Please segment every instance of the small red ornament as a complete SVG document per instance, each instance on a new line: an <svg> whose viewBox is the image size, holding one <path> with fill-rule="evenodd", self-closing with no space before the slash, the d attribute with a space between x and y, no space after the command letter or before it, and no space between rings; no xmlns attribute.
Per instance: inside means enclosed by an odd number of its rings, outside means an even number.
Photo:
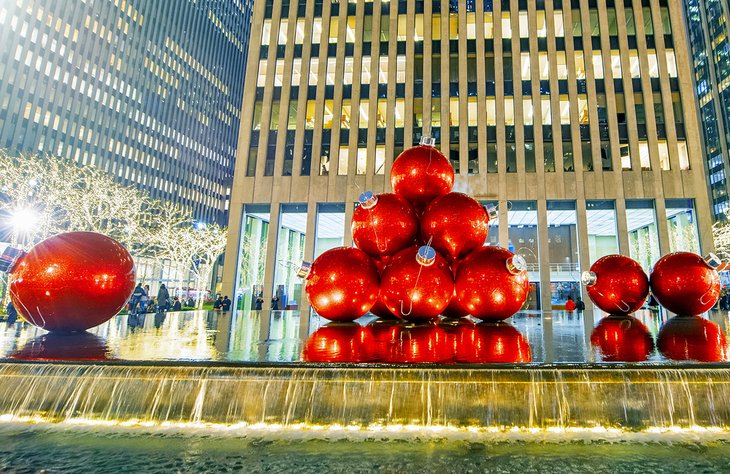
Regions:
<svg viewBox="0 0 730 474"><path fill-rule="evenodd" d="M421 238L423 242L429 242L439 252L449 257L450 261L463 258L472 251L483 246L488 234L488 225L490 218L485 207L471 197L461 193L449 193L433 200L426 208L421 219Z"/></svg>
<svg viewBox="0 0 730 474"><path fill-rule="evenodd" d="M30 323L47 330L69 332L82 331L107 321L121 310L130 296L135 286L135 272L133 259L127 250L118 242L101 234L89 232L70 232L51 237L34 246L29 253L18 259L9 276L9 289L12 302L19 313Z"/></svg>
<svg viewBox="0 0 730 474"><path fill-rule="evenodd" d="M481 247L470 254L459 264L456 275L456 297L461 306L476 318L486 320L502 320L510 317L522 308L528 296L530 287L524 259L501 247Z"/></svg>
<svg viewBox="0 0 730 474"><path fill-rule="evenodd" d="M626 315L609 315L601 320L591 334L591 343L599 352L603 361L610 362L640 362L648 359L654 349L654 344L649 331L644 324L634 317Z"/></svg>
<svg viewBox="0 0 730 474"><path fill-rule="evenodd" d="M720 297L720 277L715 269L722 263L713 253L704 258L690 252L676 252L667 255L658 260L651 273L650 280L650 285L652 293L659 303L668 310L679 315L698 315L711 309Z"/></svg>
<svg viewBox="0 0 730 474"><path fill-rule="evenodd" d="M586 286L586 290L593 303L607 313L617 315L626 315L634 312L641 308L649 293L649 280L639 263L628 257L621 255L607 255L594 262L589 271L583 273L582 281Z"/></svg>
<svg viewBox="0 0 730 474"><path fill-rule="evenodd" d="M421 140L422 145L408 149L401 153L394 162L391 169L391 183L393 191L407 200L419 214L434 199L451 191L454 183L454 171L448 159L432 145L432 140L425 137Z"/></svg>
<svg viewBox="0 0 730 474"><path fill-rule="evenodd" d="M661 354L671 360L692 360L704 362L724 362L728 360L728 352L726 336L718 324L698 316L680 316L669 319L660 330L657 339L657 346Z"/></svg>
<svg viewBox="0 0 730 474"><path fill-rule="evenodd" d="M442 363L452 361L454 357L454 335L447 332L442 328L434 324L420 324L418 325L408 325L402 328L396 340L391 362L410 363Z"/></svg>
<svg viewBox="0 0 730 474"><path fill-rule="evenodd" d="M414 211L406 200L398 195L389 193L377 195L367 191L360 196L360 205L354 211L351 226L353 241L358 248L374 258L380 258L384 256L390 256L407 247L415 244L419 226L418 219Z"/></svg>
<svg viewBox="0 0 730 474"><path fill-rule="evenodd" d="M500 321L477 324L463 324L459 329L456 356L457 362L470 363L528 363L532 361L530 346L526 338L516 329L511 325Z"/></svg>
<svg viewBox="0 0 730 474"><path fill-rule="evenodd" d="M390 264L383 271L380 290L382 300L393 314L400 318L414 321L433 319L437 318L448 305L453 294L454 288L452 272L445 258L435 252L431 247L425 246L418 248L414 246L404 250L395 255Z"/></svg>
<svg viewBox="0 0 730 474"><path fill-rule="evenodd" d="M104 339L87 332L68 334L48 333L35 338L24 345L22 349L10 355L10 359L25 360L66 361L103 361L113 359L109 354L109 349Z"/></svg>
<svg viewBox="0 0 730 474"><path fill-rule="evenodd" d="M377 267L368 255L358 249L347 247L339 247L328 250L320 255L311 265L305 262L300 269L299 276L306 279L305 290L311 305L320 316L333 321L352 321L362 316L372 308L378 297L379 278Z"/></svg>
<svg viewBox="0 0 730 474"><path fill-rule="evenodd" d="M316 330L307 340L302 351L302 360L308 362L351 362L355 363L372 361L374 357L375 342L371 330L367 327L363 327L355 323L330 323Z"/></svg>

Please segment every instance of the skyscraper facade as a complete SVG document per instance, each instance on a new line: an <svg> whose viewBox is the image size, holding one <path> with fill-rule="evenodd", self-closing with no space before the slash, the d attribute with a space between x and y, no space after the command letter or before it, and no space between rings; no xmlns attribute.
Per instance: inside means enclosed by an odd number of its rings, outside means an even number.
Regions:
<svg viewBox="0 0 730 474"><path fill-rule="evenodd" d="M456 189L498 207L500 216L492 222L487 244L510 248L527 259L533 289L528 307L549 310L580 294L579 273L600 257L614 252L633 256L648 270L662 254L675 250L711 250L711 215L682 6L669 0L520 0L398 1L256 0L230 219L229 251L226 255L223 291L234 290L240 309L251 309L262 292L265 310L272 296L279 296L280 308L307 309L295 266L334 246L352 244L349 222L361 191L388 192L390 166L400 152L430 134L456 170Z"/></svg>
<svg viewBox="0 0 730 474"><path fill-rule="evenodd" d="M715 0L685 0L687 26L690 40L696 90L699 104L701 127L703 134L705 159L707 163L708 174L713 210L716 219L726 219L725 215L730 209L730 198L728 194L728 145L730 141L730 59L730 52L728 14L730 14L730 6L727 1Z"/></svg>
<svg viewBox="0 0 730 474"><path fill-rule="evenodd" d="M251 0L191 0L169 1L131 0L83 0L66 3L52 0L14 0L0 4L0 147L16 152L57 155L102 168L123 183L146 190L155 198L174 201L191 211L197 220L225 222L239 130L246 54L252 7Z"/></svg>

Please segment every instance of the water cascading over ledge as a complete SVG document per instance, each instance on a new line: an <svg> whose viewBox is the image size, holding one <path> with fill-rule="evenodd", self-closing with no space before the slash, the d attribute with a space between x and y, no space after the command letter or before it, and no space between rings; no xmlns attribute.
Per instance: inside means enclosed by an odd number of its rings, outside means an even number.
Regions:
<svg viewBox="0 0 730 474"><path fill-rule="evenodd" d="M329 426L360 428L419 427L450 427L458 429L521 430L616 428L631 431L698 427L724 429L730 426L730 368L594 368L572 367L523 368L341 367L228 367L3 363L0 367L0 420L114 424L175 425L200 424L321 428Z"/></svg>

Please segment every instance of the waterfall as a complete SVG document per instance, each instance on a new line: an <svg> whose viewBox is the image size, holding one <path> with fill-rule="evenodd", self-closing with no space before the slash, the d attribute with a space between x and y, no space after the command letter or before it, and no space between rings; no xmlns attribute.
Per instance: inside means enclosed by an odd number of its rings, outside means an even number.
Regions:
<svg viewBox="0 0 730 474"><path fill-rule="evenodd" d="M180 366L7 363L0 365L0 420L37 420L50 422L166 425L171 424L270 425L280 426L407 427L450 427L464 429L577 429L601 427L635 431L684 427L725 428L730 425L730 369L718 368L605 367L595 368L573 367L499 367L475 368L463 367L295 366L270 367Z"/></svg>

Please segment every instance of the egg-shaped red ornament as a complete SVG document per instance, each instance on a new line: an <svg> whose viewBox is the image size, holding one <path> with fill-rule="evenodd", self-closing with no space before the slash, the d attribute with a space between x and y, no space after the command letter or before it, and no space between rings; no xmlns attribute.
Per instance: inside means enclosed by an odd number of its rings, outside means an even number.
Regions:
<svg viewBox="0 0 730 474"><path fill-rule="evenodd" d="M393 163L391 170L391 183L393 191L407 200L414 208L419 215L427 205L434 199L451 191L454 183L454 171L448 159L438 150L434 146L422 144L408 149L402 152Z"/></svg>
<svg viewBox="0 0 730 474"><path fill-rule="evenodd" d="M397 317L413 321L436 319L450 302L454 289L454 283L452 273L447 261L430 247L424 246L419 248L415 246L404 250L395 255L390 263L384 270L382 274L380 290L382 300L391 312Z"/></svg>
<svg viewBox="0 0 730 474"><path fill-rule="evenodd" d="M337 247L324 252L311 264L304 263L300 271L300 276L306 279L305 290L311 305L319 315L332 321L353 321L362 316L370 310L377 300L379 291L379 275L376 265L370 257L359 249L348 247Z"/></svg>
<svg viewBox="0 0 730 474"><path fill-rule="evenodd" d="M607 255L594 262L589 271L583 274L583 282L586 286L586 290L593 303L607 313L617 315L626 315L634 312L641 308L649 294L649 279L639 263L629 257L621 255Z"/></svg>
<svg viewBox="0 0 730 474"><path fill-rule="evenodd" d="M650 284L652 294L663 307L672 312L679 315L698 315L711 309L719 298L721 288L719 275L715 269L721 263L717 257L711 254L704 258L696 254L687 252L675 252L664 256L657 261L651 273Z"/></svg>
<svg viewBox="0 0 730 474"><path fill-rule="evenodd" d="M608 362L638 362L647 360L655 348L653 340L647 327L637 319L628 315L609 315L601 320L592 332L590 340L593 347L597 349L602 360Z"/></svg>
<svg viewBox="0 0 730 474"><path fill-rule="evenodd" d="M371 330L356 323L330 323L313 332L305 343L302 352L302 360L306 362L351 362L355 363L372 361L374 357L375 343Z"/></svg>
<svg viewBox="0 0 730 474"><path fill-rule="evenodd" d="M454 335L449 333L442 328L432 323L411 324L402 328L395 343L391 362L410 363L443 363L452 361L454 357Z"/></svg>
<svg viewBox="0 0 730 474"><path fill-rule="evenodd" d="M528 363L532 361L531 350L527 339L515 328L511 325L500 321L494 321L477 324L464 324L459 327L458 336L458 342L456 346L456 361L466 363Z"/></svg>
<svg viewBox="0 0 730 474"><path fill-rule="evenodd" d="M452 192L434 199L426 208L421 219L421 241L427 242L451 261L462 258L472 251L483 246L488 234L489 217L485 208L476 200L465 194Z"/></svg>
<svg viewBox="0 0 730 474"><path fill-rule="evenodd" d="M681 315L669 319L660 329L657 339L657 347L662 355L671 360L691 360L705 362L724 362L728 360L728 350L726 336L718 324L698 316L685 316Z"/></svg>
<svg viewBox="0 0 730 474"><path fill-rule="evenodd" d="M490 246L478 248L461 261L457 269L455 282L456 290L456 297L461 306L476 318L484 320L502 320L510 317L522 308L529 294L530 287L524 259L503 248Z"/></svg>
<svg viewBox="0 0 730 474"><path fill-rule="evenodd" d="M9 276L9 290L11 299L18 312L30 323L49 331L72 332L85 330L107 321L121 310L129 298L135 286L135 267L131 255L120 243L104 235L90 232L70 232L51 237L37 244L14 265Z"/></svg>
<svg viewBox="0 0 730 474"><path fill-rule="evenodd" d="M375 259L393 255L407 247L415 244L418 235L419 223L415 211L405 199L395 194L390 193L375 195L369 191L360 195L360 205L355 209L352 219L351 227L353 240L357 247Z"/></svg>

